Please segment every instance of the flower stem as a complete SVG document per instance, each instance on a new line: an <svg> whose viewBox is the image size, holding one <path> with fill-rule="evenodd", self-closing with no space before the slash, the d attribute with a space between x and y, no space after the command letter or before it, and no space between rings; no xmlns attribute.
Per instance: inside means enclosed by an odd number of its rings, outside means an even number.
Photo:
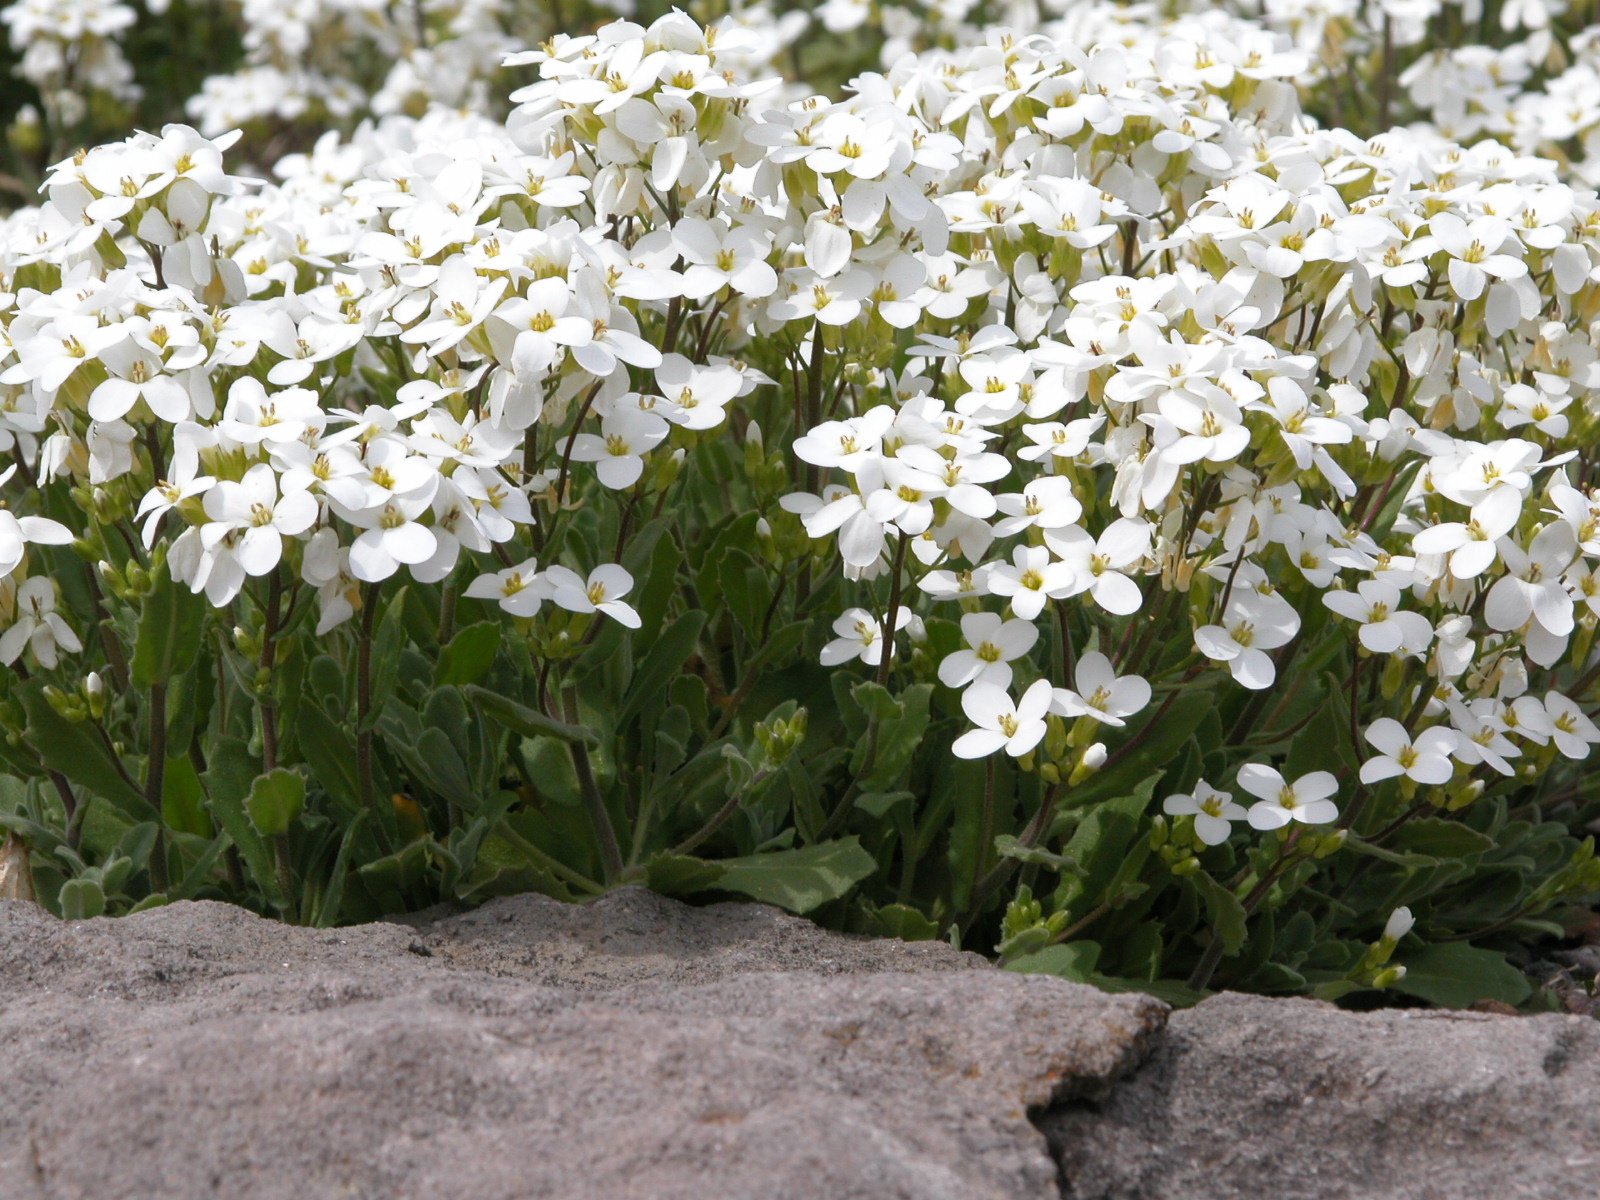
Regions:
<svg viewBox="0 0 1600 1200"><path fill-rule="evenodd" d="M357 759L358 787L362 807L373 814L375 826L386 849L391 841L389 834L390 823L384 819L386 814L379 809L375 792L373 769L373 738L370 720L372 699L371 660L373 636L381 589L381 583L371 582L365 587L357 659Z"/></svg>
<svg viewBox="0 0 1600 1200"><path fill-rule="evenodd" d="M585 808L596 838L602 861L604 880L607 885L614 884L624 868L620 848L610 814L600 793L587 748L580 742L569 742L568 746L575 773L579 783ZM569 688L565 695L565 715L568 722L574 724L579 723L575 692Z"/></svg>
<svg viewBox="0 0 1600 1200"><path fill-rule="evenodd" d="M148 746L144 790L145 800L158 815L156 835L149 862L151 885L153 892L165 892L169 886L164 835L164 823L161 818L166 750L166 711L167 685L163 682L152 684L149 693L148 724Z"/></svg>

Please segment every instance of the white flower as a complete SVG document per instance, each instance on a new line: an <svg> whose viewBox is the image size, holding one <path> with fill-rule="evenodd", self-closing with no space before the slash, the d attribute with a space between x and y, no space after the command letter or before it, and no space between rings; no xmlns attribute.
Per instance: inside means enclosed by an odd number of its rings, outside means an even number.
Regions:
<svg viewBox="0 0 1600 1200"><path fill-rule="evenodd" d="M1590 746L1600 742L1600 730L1573 700L1559 692L1551 691L1546 694L1544 704L1552 726L1552 737L1559 751L1566 757L1581 761L1588 757Z"/></svg>
<svg viewBox="0 0 1600 1200"><path fill-rule="evenodd" d="M0 508L0 578L9 575L21 562L28 544L57 545L69 545L74 540L72 532L65 525L47 518L36 516L16 516L5 508ZM4 485L14 471L14 467L0 473L0 486Z"/></svg>
<svg viewBox="0 0 1600 1200"><path fill-rule="evenodd" d="M1499 252L1507 242L1518 245L1509 223L1500 218L1485 216L1468 223L1454 213L1442 212L1430 218L1429 229L1432 238L1449 257L1447 272L1452 289L1464 300L1475 300L1481 295L1489 278L1514 279L1527 274L1527 266L1520 258Z"/></svg>
<svg viewBox="0 0 1600 1200"><path fill-rule="evenodd" d="M1150 684L1139 675L1117 676L1109 659L1096 650L1079 655L1075 673L1076 691L1064 688L1054 689L1051 711L1070 718L1088 716L1101 723L1117 727L1125 725L1123 718L1145 709L1151 699Z"/></svg>
<svg viewBox="0 0 1600 1200"><path fill-rule="evenodd" d="M1573 601L1561 577L1576 555L1578 547L1572 527L1563 521L1556 521L1544 527L1533 539L1525 551L1508 537L1501 540L1499 550L1508 570L1489 590L1484 607L1484 619L1491 629L1504 632L1518 629L1533 618L1550 635L1562 638L1574 629Z"/></svg>
<svg viewBox="0 0 1600 1200"><path fill-rule="evenodd" d="M1454 753L1459 736L1455 731L1437 726L1425 730L1413 739L1396 719L1385 717L1372 722L1364 732L1364 738L1381 753L1364 761L1359 774L1361 781L1368 784L1402 775L1418 783L1437 785L1447 783L1455 771L1450 756Z"/></svg>
<svg viewBox="0 0 1600 1200"><path fill-rule="evenodd" d="M1038 628L1030 621L1015 619L1006 621L996 614L981 612L962 615L960 624L967 648L953 652L939 663L938 677L946 686L961 688L978 681L1002 688L1010 687L1013 674L1009 662L1028 653L1039 639Z"/></svg>
<svg viewBox="0 0 1600 1200"><path fill-rule="evenodd" d="M279 497L277 476L268 464L255 464L238 482L221 481L205 492L204 507L211 521L201 528L201 544L209 551L231 534L239 534L231 543L232 551L247 576L261 576L274 569L282 556L282 537L300 535L316 521L319 509L316 499L305 491L291 492Z"/></svg>
<svg viewBox="0 0 1600 1200"><path fill-rule="evenodd" d="M1074 524L1082 514L1082 504L1075 498L1070 480L1057 476L1044 476L1029 482L1020 493L1003 494L996 498L998 511L1009 514L994 525L996 537L1005 537L1035 526L1047 530L1057 530Z"/></svg>
<svg viewBox="0 0 1600 1200"><path fill-rule="evenodd" d="M565 566L552 566L545 572L545 582L554 603L569 611L581 613L599 612L609 616L628 628L640 628L641 620L636 611L621 599L631 590L634 580L630 573L617 564L602 564L594 569L586 579Z"/></svg>
<svg viewBox="0 0 1600 1200"><path fill-rule="evenodd" d="M54 669L58 661L58 648L74 653L82 650L82 645L75 633L55 611L56 597L55 584L46 576L31 576L19 586L16 593L16 620L0 639L0 661L8 665L15 662L26 646L40 666L46 669Z"/></svg>
<svg viewBox="0 0 1600 1200"><path fill-rule="evenodd" d="M868 666L878 666L883 660L885 653L892 657L894 650L892 640L886 645L882 635L883 627L882 620L865 609L854 607L846 610L834 620L832 627L837 636L822 648L820 662L825 666L835 666L858 658ZM903 606L896 610L896 631L905 627L911 619L911 611Z"/></svg>
<svg viewBox="0 0 1600 1200"><path fill-rule="evenodd" d="M1330 797L1337 793L1338 781L1329 771L1315 771L1302 776L1290 785L1280 772L1264 764L1250 763L1241 767L1238 773L1238 786L1260 799L1248 810L1248 821L1253 828L1260 830L1278 829L1294 821L1310 824L1326 824L1338 819L1338 807Z"/></svg>
<svg viewBox="0 0 1600 1200"><path fill-rule="evenodd" d="M394 495L380 506L352 515L349 519L363 531L349 548L349 569L357 579L368 582L377 582L392 576L402 564L410 565L427 562L438 548L435 533L416 520L428 510L432 496Z"/></svg>
<svg viewBox="0 0 1600 1200"><path fill-rule="evenodd" d="M570 453L573 461L597 463L596 474L606 487L619 490L630 487L642 476L645 456L668 435L669 427L659 416L634 409L622 409L603 417L600 435L580 433L573 438Z"/></svg>
<svg viewBox="0 0 1600 1200"><path fill-rule="evenodd" d="M1231 822L1246 819L1248 815L1245 807L1233 801L1231 793L1219 791L1202 779L1197 782L1193 794L1172 794L1163 801L1163 811L1171 816L1193 815L1196 834L1205 845L1214 846L1226 841L1231 834Z"/></svg>
<svg viewBox="0 0 1600 1200"><path fill-rule="evenodd" d="M1017 702L1013 702L1007 690L988 683L975 683L962 692L962 707L968 718L978 727L958 737L952 745L952 752L963 759L984 757L1002 749L1015 758L1030 752L1044 737L1047 727L1045 716L1051 700L1051 685L1043 679L1034 682Z"/></svg>
<svg viewBox="0 0 1600 1200"><path fill-rule="evenodd" d="M1096 540L1078 525L1045 531L1045 542L1072 571L1073 583L1064 594L1070 596L1087 591L1100 607L1115 615L1126 616L1137 612L1142 604L1142 594L1138 585L1125 571L1137 564L1149 551L1150 527L1142 518L1120 518L1106 527Z"/></svg>
<svg viewBox="0 0 1600 1200"><path fill-rule="evenodd" d="M1052 558L1046 547L1018 546L1013 550L1013 564L993 564L987 578L989 590L996 595L1010 597L1012 610L1017 617L1032 621L1041 612L1047 598L1066 594L1074 585L1076 578L1070 565Z"/></svg>
<svg viewBox="0 0 1600 1200"><path fill-rule="evenodd" d="M1286 611L1274 605L1264 604L1252 593L1230 599L1228 615L1222 624L1201 626L1194 631L1194 639L1198 648L1211 660L1226 662L1234 679L1250 690L1261 690L1271 686L1275 679L1275 666L1266 651L1278 648L1288 643L1298 631L1299 619L1291 608Z"/></svg>
<svg viewBox="0 0 1600 1200"><path fill-rule="evenodd" d="M537 561L531 558L520 564L494 573L478 576L461 594L467 597L495 600L501 609L515 616L530 617L536 614L545 596L546 589L544 580L537 574Z"/></svg>
<svg viewBox="0 0 1600 1200"><path fill-rule="evenodd" d="M1323 603L1334 612L1361 623L1357 636L1362 646L1375 654L1416 654L1426 650L1433 637L1432 625L1423 614L1399 610L1402 595L1397 587L1379 580L1367 580L1357 584L1357 592L1329 591L1322 596Z"/></svg>

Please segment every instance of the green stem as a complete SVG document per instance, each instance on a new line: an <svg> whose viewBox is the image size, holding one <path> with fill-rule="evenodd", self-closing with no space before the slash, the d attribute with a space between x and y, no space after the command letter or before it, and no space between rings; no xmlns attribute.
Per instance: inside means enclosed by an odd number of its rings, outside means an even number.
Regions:
<svg viewBox="0 0 1600 1200"><path fill-rule="evenodd" d="M276 871L279 887L283 894L285 902L284 919L290 925L298 924L297 906L295 898L294 881L291 863L290 844L288 833L280 833L273 838Z"/></svg>
<svg viewBox="0 0 1600 1200"><path fill-rule="evenodd" d="M966 909L957 920L958 926L964 930L968 927L991 895L1008 880L1021 863L1018 859L1008 858L997 864L975 884ZM1021 847L1030 848L1038 844L1047 829L1056 807L1066 790L1066 781L1063 780L1052 787L1018 840Z"/></svg>
<svg viewBox="0 0 1600 1200"><path fill-rule="evenodd" d="M600 851L606 885L614 884L624 868L620 848L609 812L600 793L587 748L580 742L569 742L568 746L575 773L579 783L584 805ZM565 695L565 716L568 723L579 724L575 692L569 688Z"/></svg>
<svg viewBox="0 0 1600 1200"><path fill-rule="evenodd" d="M370 721L372 698L371 663L373 637L382 586L377 582L369 582L364 590L362 618L358 643L357 672L357 756L358 786L362 807L372 813L380 839L386 843L390 840L387 835L389 824L379 809L375 790L373 766L373 737Z"/></svg>
<svg viewBox="0 0 1600 1200"><path fill-rule="evenodd" d="M496 834L509 842L541 869L586 892L597 895L605 891L604 886L590 879L562 863L517 832L508 821L502 820L495 830Z"/></svg>
<svg viewBox="0 0 1600 1200"><path fill-rule="evenodd" d="M1294 861L1292 850L1299 837L1297 829L1281 847L1279 856L1242 903L1243 911L1246 918L1253 914L1267 894L1270 888ZM1200 961L1187 982L1187 986L1196 992L1204 990L1225 952L1222 937L1214 930Z"/></svg>
<svg viewBox="0 0 1600 1200"><path fill-rule="evenodd" d="M895 642L898 613L901 606L902 577L907 546L909 539L903 532L898 538L892 571L889 605L882 624L882 642L876 680L880 687L886 687L889 679Z"/></svg>
<svg viewBox="0 0 1600 1200"><path fill-rule="evenodd" d="M156 836L149 863L152 891L165 893L169 885L164 834L164 823L161 818L166 750L166 712L167 684L155 683L150 687L148 717L148 752L144 793L146 801L158 816Z"/></svg>
<svg viewBox="0 0 1600 1200"><path fill-rule="evenodd" d="M453 637L458 594L455 579L453 575L445 581L442 590L438 639L441 647L447 645Z"/></svg>

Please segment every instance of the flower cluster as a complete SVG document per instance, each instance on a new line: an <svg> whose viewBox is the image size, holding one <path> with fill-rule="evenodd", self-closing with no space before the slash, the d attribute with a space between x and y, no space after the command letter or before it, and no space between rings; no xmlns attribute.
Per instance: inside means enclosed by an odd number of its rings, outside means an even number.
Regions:
<svg viewBox="0 0 1600 1200"><path fill-rule="evenodd" d="M1600 200L1579 164L1532 152L1516 96L1414 135L1361 136L1308 115L1330 68L1313 51L1343 17L1329 11L1154 15L1089 4L1025 29L966 30L952 7L939 46L891 37L897 58L837 99L799 91L772 66L794 27L757 8L703 27L681 12L509 52L484 4L451 7L464 57L520 75L505 121L461 111L488 73L412 54L380 90L349 101L385 118L281 160L270 183L228 175L222 126L260 113L228 88L335 103L335 83L282 87L282 71L307 70L330 23L366 17L345 5L245 5L255 66L195 100L206 121L83 151L52 168L42 203L0 226L0 446L16 463L8 507L30 509L16 485L70 484L83 525L0 511L0 659L49 670L82 648L28 547L79 540L115 593L131 556L227 608L260 579L317 597L320 635L362 612L391 578L498 606L536 639L549 609L640 626L623 560L696 476L725 487L742 445L759 513L745 561L783 580L768 606L738 616L747 638L769 628L783 588L828 599L834 634L813 656L960 691L957 758L1009 757L1058 795L1149 736L1186 688L1217 686L1263 751L1208 773L1260 801L1247 810L1203 779L1164 802L1204 848L1223 844L1238 820L1282 843L1383 806L1465 807L1495 782L1590 753L1599 595ZM1400 76L1421 108L1462 103L1443 57ZM1411 7L1380 24L1399 49L1420 46L1429 15ZM1296 747L1302 706L1338 714L1311 752ZM1538 8L1499 10L1539 44ZM861 14L834 0L822 20L847 29ZM724 596L743 576L694 581ZM772 480L765 438L784 435ZM447 102L406 116L421 93Z"/></svg>

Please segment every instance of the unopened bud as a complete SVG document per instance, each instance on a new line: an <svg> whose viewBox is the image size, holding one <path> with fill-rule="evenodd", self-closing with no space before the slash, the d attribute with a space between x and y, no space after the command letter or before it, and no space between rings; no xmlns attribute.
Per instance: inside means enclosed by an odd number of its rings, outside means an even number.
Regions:
<svg viewBox="0 0 1600 1200"><path fill-rule="evenodd" d="M1314 857L1320 859L1329 857L1343 848L1348 837L1348 830L1338 829L1321 835L1319 842L1313 854Z"/></svg>
<svg viewBox="0 0 1600 1200"><path fill-rule="evenodd" d="M126 578L110 561L102 560L96 564L96 569L109 593L120 600L126 600L130 598Z"/></svg>
<svg viewBox="0 0 1600 1200"><path fill-rule="evenodd" d="M1398 907L1391 914L1385 926L1383 938L1393 941L1397 941L1408 933L1414 927L1415 921L1413 915L1408 907Z"/></svg>
<svg viewBox="0 0 1600 1200"><path fill-rule="evenodd" d="M89 712L97 720L103 719L105 706L104 683L98 672L90 672L83 682L82 688Z"/></svg>
<svg viewBox="0 0 1600 1200"><path fill-rule="evenodd" d="M1072 771L1069 780L1069 785L1076 786L1096 773L1106 762L1108 754L1104 743L1097 742L1084 749Z"/></svg>
<svg viewBox="0 0 1600 1200"><path fill-rule="evenodd" d="M1373 977L1372 986L1377 989L1387 988L1405 977L1406 969L1403 965L1396 964L1387 967Z"/></svg>
<svg viewBox="0 0 1600 1200"><path fill-rule="evenodd" d="M1469 780L1469 781L1451 793L1445 806L1448 811L1457 811L1470 805L1481 796L1486 786L1486 780Z"/></svg>

